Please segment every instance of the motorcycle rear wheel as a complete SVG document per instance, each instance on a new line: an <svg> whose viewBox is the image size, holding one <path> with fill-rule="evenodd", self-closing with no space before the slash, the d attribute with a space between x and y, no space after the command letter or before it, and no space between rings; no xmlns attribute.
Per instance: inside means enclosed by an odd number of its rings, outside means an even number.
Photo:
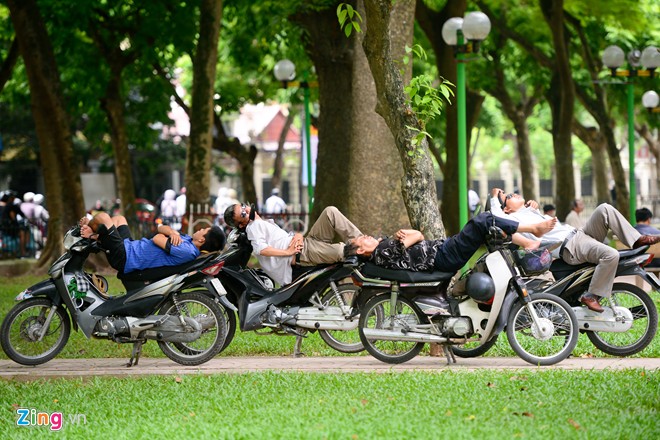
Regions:
<svg viewBox="0 0 660 440"><path fill-rule="evenodd" d="M579 330L576 316L571 307L562 299L553 295L541 293L532 295L529 306L533 307L541 322L540 328L534 323L527 307L519 300L514 304L508 317L506 330L509 343L516 354L530 364L542 366L553 365L567 358L572 352L578 341Z"/></svg>
<svg viewBox="0 0 660 440"><path fill-rule="evenodd" d="M343 353L357 353L364 350L364 346L361 341L357 327L355 330L343 331L345 330L319 330L319 335L327 345L336 350ZM344 305L352 304L359 291L359 287L351 284L338 285L338 290ZM322 298L322 303L331 306L340 307L341 305L331 289L330 288ZM360 319L357 315L354 319Z"/></svg>
<svg viewBox="0 0 660 440"><path fill-rule="evenodd" d="M40 297L26 300L21 302L11 309L3 321L0 331L1 336L0 341L3 350L10 359L22 365L39 365L49 361L59 354L69 340L71 324L68 314L62 306L57 307L47 331L42 340L38 341L38 334L42 329L53 303L50 299Z"/></svg>
<svg viewBox="0 0 660 440"><path fill-rule="evenodd" d="M452 352L457 356L464 358L471 358L478 357L484 354L490 350L497 342L498 335L495 335L494 337L485 343L480 345L476 342L469 342L466 344L459 345L455 345L451 346Z"/></svg>
<svg viewBox="0 0 660 440"><path fill-rule="evenodd" d="M211 298L201 291L194 291L178 294L177 299L181 312L186 317L194 319L201 323L203 328L201 336L197 340L190 342L177 342L157 341L162 352L170 359L182 365L194 366L207 362L219 353L223 348L227 333L226 325L227 319L222 307ZM160 314L179 315L174 303L170 300L163 305L160 310Z"/></svg>
<svg viewBox="0 0 660 440"><path fill-rule="evenodd" d="M596 332L590 331L586 332L588 337L594 346L605 353L616 356L628 356L638 353L648 346L656 334L658 325L658 314L657 309L651 297L639 287L626 283L615 283L613 286L612 295L618 306L627 308L633 313L633 326L627 331L622 333L616 332ZM602 299L601 303L605 308L609 305L606 299Z"/></svg>
<svg viewBox="0 0 660 440"><path fill-rule="evenodd" d="M425 317L415 309L412 302L400 296L396 300L394 311L391 307L390 295L386 294L373 297L366 303L365 308L361 312L359 324L359 332L360 338L366 350L375 358L385 363L398 364L406 362L416 357L424 346L423 342L399 341L394 341L374 339L367 339L364 333L364 329L392 330L397 333L402 334L412 326L422 323Z"/></svg>

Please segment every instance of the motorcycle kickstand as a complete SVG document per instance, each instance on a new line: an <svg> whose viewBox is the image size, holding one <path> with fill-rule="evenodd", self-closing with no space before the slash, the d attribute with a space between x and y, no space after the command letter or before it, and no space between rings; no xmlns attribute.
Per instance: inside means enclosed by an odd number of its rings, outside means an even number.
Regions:
<svg viewBox="0 0 660 440"><path fill-rule="evenodd" d="M145 341L146 340L139 340L135 342L134 342L133 346L132 355L129 361L126 365L128 367L137 366L139 361L139 357L140 357L142 351L142 347Z"/></svg>
<svg viewBox="0 0 660 440"><path fill-rule="evenodd" d="M443 344L442 343L442 348L444 353L447 360L447 364L456 364L456 359L454 354L449 345Z"/></svg>
<svg viewBox="0 0 660 440"><path fill-rule="evenodd" d="M296 334L296 341L294 345L294 351L292 356L296 358L301 357L305 355L301 350L302 340L306 337L304 333L298 333L300 334Z"/></svg>

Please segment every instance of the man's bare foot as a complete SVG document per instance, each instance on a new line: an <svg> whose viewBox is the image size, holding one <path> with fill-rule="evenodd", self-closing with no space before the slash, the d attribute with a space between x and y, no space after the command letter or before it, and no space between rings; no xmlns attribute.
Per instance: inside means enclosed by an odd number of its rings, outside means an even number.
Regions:
<svg viewBox="0 0 660 440"><path fill-rule="evenodd" d="M535 250L539 248L541 244L541 242L539 241L532 241L532 242L525 246L525 249L529 251Z"/></svg>
<svg viewBox="0 0 660 440"><path fill-rule="evenodd" d="M79 220L78 225L81 227L88 224L89 223L89 219L86 215Z"/></svg>
<svg viewBox="0 0 660 440"><path fill-rule="evenodd" d="M557 222L557 218L552 218L547 220L546 220L535 225L533 233L535 236L540 237L546 233L551 231L555 226Z"/></svg>
<svg viewBox="0 0 660 440"><path fill-rule="evenodd" d="M98 239L98 233L95 233L92 228L89 225L85 224L81 226L81 230L80 231L81 237L86 238L94 239L94 240Z"/></svg>

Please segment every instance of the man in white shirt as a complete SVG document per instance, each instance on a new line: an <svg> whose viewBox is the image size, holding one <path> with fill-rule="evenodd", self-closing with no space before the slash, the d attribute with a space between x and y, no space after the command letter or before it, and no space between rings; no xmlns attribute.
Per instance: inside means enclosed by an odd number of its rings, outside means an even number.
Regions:
<svg viewBox="0 0 660 440"><path fill-rule="evenodd" d="M566 217L564 223L572 226L576 229L584 227L586 223L585 219L580 215L584 210L584 202L580 199L575 199L572 205L572 209Z"/></svg>
<svg viewBox="0 0 660 440"><path fill-rule="evenodd" d="M362 235L358 228L347 219L337 208L332 206L325 208L305 237L301 233L290 234L283 230L272 221L262 219L257 212L252 210L251 206L244 204L235 204L228 207L224 213L224 219L226 224L232 227L245 228L255 254L263 270L280 285L290 284L292 280L292 265L297 263L303 266L310 266L335 263L343 260L345 242L349 239L355 238ZM334 242L335 235L340 236L341 242Z"/></svg>
<svg viewBox="0 0 660 440"><path fill-rule="evenodd" d="M562 242L561 247L553 252L553 256L561 258L568 264L575 265L589 262L597 265L588 290L579 300L591 310L601 313L604 309L599 303L599 297L610 297L619 259L619 252L602 242L611 229L626 246L635 248L660 242L660 236L642 235L634 229L621 213L609 204L600 204L582 229L577 229L569 225L557 223L553 230L543 235L541 241ZM545 217L538 209L538 203L532 200L526 202L521 195L512 193L506 195L500 188L494 188L491 192L491 211L494 215L516 220L521 224L537 223ZM531 239L539 239L530 235Z"/></svg>
<svg viewBox="0 0 660 440"><path fill-rule="evenodd" d="M264 208L264 212L268 214L281 214L286 212L287 207L286 203L279 195L279 188L273 188L270 197L265 201Z"/></svg>

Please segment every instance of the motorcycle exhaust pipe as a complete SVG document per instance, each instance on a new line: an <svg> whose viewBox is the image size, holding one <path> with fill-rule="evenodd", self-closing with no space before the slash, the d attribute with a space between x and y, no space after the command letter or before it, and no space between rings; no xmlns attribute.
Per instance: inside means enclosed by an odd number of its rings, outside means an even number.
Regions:
<svg viewBox="0 0 660 440"><path fill-rule="evenodd" d="M403 333L399 330L366 329L362 329L363 333L367 339L372 340L404 341L409 342L436 343L446 343L450 341L446 338L441 336L415 332Z"/></svg>

